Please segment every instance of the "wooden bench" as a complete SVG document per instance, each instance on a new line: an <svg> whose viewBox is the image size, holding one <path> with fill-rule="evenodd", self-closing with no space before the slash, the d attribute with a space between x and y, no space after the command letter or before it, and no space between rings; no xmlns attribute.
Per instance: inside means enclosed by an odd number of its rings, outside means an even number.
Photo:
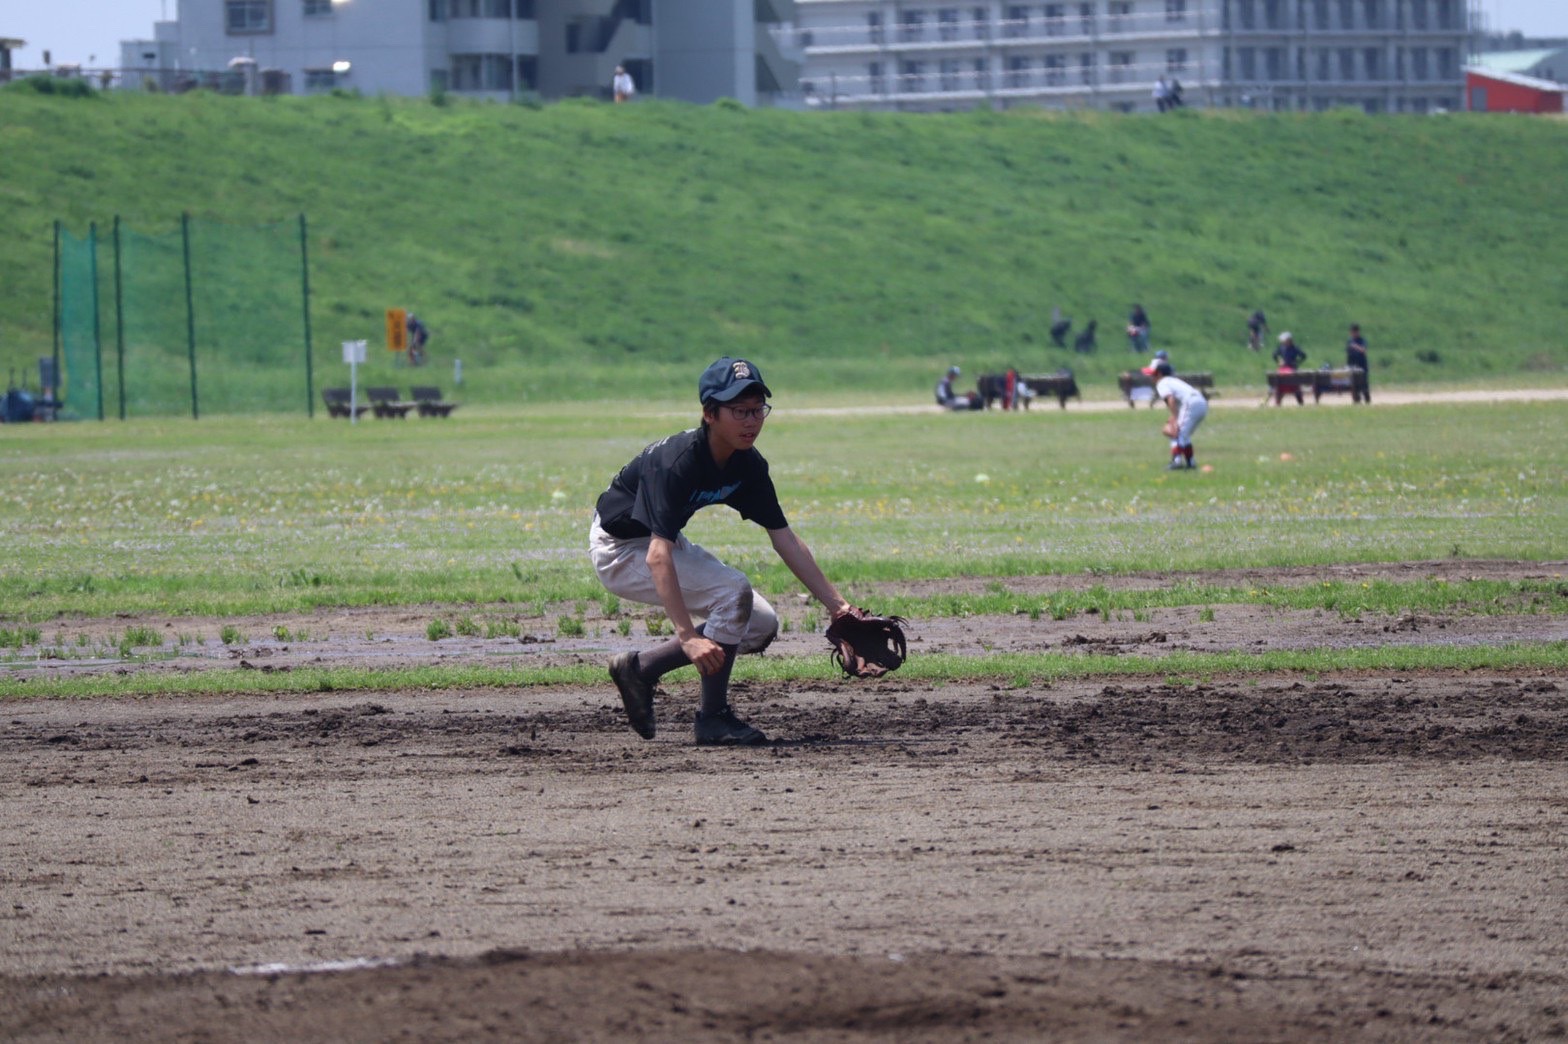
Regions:
<svg viewBox="0 0 1568 1044"><path fill-rule="evenodd" d="M1323 395L1350 393L1357 403L1369 397L1367 372L1363 369L1346 367L1338 368L1326 367L1314 370L1299 370L1293 373L1271 372L1266 374L1269 390L1268 397L1280 398L1284 395L1310 391L1315 402L1320 401Z"/></svg>
<svg viewBox="0 0 1568 1044"><path fill-rule="evenodd" d="M411 396L421 417L448 417L459 404L442 401L442 394L439 388L432 386L414 386L411 390Z"/></svg>
<svg viewBox="0 0 1568 1044"><path fill-rule="evenodd" d="M1324 394L1338 394L1351 393L1354 403L1360 403L1365 397L1369 402L1368 377L1364 369L1351 367L1321 368L1313 372L1315 376L1313 387L1314 401L1319 401Z"/></svg>
<svg viewBox="0 0 1568 1044"><path fill-rule="evenodd" d="M366 396L376 417L381 418L404 418L417 405L413 402L405 402L400 399L397 388L379 386L366 388Z"/></svg>
<svg viewBox="0 0 1568 1044"><path fill-rule="evenodd" d="M345 418L356 417L370 409L369 404L356 402L351 409L351 390L346 387L323 388L322 395L330 418Z"/></svg>
<svg viewBox="0 0 1568 1044"><path fill-rule="evenodd" d="M1150 390L1149 405L1154 406L1158 401L1157 397L1152 393L1157 379L1140 371L1125 371L1118 376L1119 387L1130 408L1136 406L1135 392L1138 389L1146 388ZM1218 394L1214 389L1214 379L1211 372L1173 374L1179 379L1199 390L1207 400Z"/></svg>
<svg viewBox="0 0 1568 1044"><path fill-rule="evenodd" d="M985 409L990 410L994 404L999 402L1003 410L1027 408L1033 393L1025 389L1017 372L1011 370L1003 373L982 374L977 379L976 390Z"/></svg>
<svg viewBox="0 0 1568 1044"><path fill-rule="evenodd" d="M1043 397L1049 396L1057 399L1061 408L1065 409L1069 397L1082 398L1074 376L1070 370L1064 368L1053 374L1033 375L1024 375L1019 378L1019 385L1027 387L1034 396Z"/></svg>

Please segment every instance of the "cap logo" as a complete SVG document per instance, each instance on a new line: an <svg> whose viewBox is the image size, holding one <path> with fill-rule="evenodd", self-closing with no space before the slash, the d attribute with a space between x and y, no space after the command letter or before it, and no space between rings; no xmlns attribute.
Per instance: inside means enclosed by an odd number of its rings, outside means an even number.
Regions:
<svg viewBox="0 0 1568 1044"><path fill-rule="evenodd" d="M746 361L738 360L732 364L732 375L734 380L748 379L752 377L752 372Z"/></svg>

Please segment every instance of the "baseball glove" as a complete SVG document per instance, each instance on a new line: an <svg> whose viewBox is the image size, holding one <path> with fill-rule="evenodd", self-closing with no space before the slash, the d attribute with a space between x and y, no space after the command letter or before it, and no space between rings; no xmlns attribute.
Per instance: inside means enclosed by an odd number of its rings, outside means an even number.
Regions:
<svg viewBox="0 0 1568 1044"><path fill-rule="evenodd" d="M1168 419L1161 430L1166 438L1174 438L1178 435L1179 427L1177 421L1174 419Z"/></svg>
<svg viewBox="0 0 1568 1044"><path fill-rule="evenodd" d="M848 677L871 678L878 677L901 666L907 655L906 639L902 627L907 621L903 617L875 615L861 608L851 606L848 610L833 619L826 631L826 637L833 647L831 656Z"/></svg>

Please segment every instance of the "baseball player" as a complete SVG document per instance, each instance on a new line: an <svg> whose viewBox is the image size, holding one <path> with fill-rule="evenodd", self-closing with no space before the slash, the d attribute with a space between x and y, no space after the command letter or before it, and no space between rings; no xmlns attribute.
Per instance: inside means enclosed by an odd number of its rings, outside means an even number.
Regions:
<svg viewBox="0 0 1568 1044"><path fill-rule="evenodd" d="M1142 372L1156 379L1155 393L1168 407L1170 414L1164 429L1171 437L1171 458L1167 470L1190 469L1195 467L1192 435L1207 414L1208 406L1207 400L1199 390L1174 375L1168 359L1156 358Z"/></svg>
<svg viewBox="0 0 1568 1044"><path fill-rule="evenodd" d="M698 745L753 745L767 742L765 734L735 716L728 699L730 673L737 653L761 652L778 633L778 615L745 576L681 534L696 510L722 503L766 529L776 554L835 619L852 609L820 569L808 547L792 531L778 501L767 463L754 447L769 411L771 392L754 364L724 356L705 369L698 382L701 425L651 444L619 471L599 499L590 529L589 552L598 577L607 589L622 598L663 607L675 636L651 648L612 656L607 669L620 693L630 726L643 738L654 738L654 689L663 674L693 663L701 674L701 700L693 731Z"/></svg>

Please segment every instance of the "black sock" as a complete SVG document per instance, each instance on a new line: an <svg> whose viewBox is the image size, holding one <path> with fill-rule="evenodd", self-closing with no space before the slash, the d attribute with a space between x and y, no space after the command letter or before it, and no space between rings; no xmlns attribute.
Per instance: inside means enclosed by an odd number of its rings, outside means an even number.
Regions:
<svg viewBox="0 0 1568 1044"><path fill-rule="evenodd" d="M638 674L646 682L655 683L665 674L691 663L678 640L672 638L649 649L640 651L637 656Z"/></svg>
<svg viewBox="0 0 1568 1044"><path fill-rule="evenodd" d="M739 645L720 645L726 656L720 669L712 674L701 676L701 712L705 715L721 712L728 706L728 693L730 676Z"/></svg>

